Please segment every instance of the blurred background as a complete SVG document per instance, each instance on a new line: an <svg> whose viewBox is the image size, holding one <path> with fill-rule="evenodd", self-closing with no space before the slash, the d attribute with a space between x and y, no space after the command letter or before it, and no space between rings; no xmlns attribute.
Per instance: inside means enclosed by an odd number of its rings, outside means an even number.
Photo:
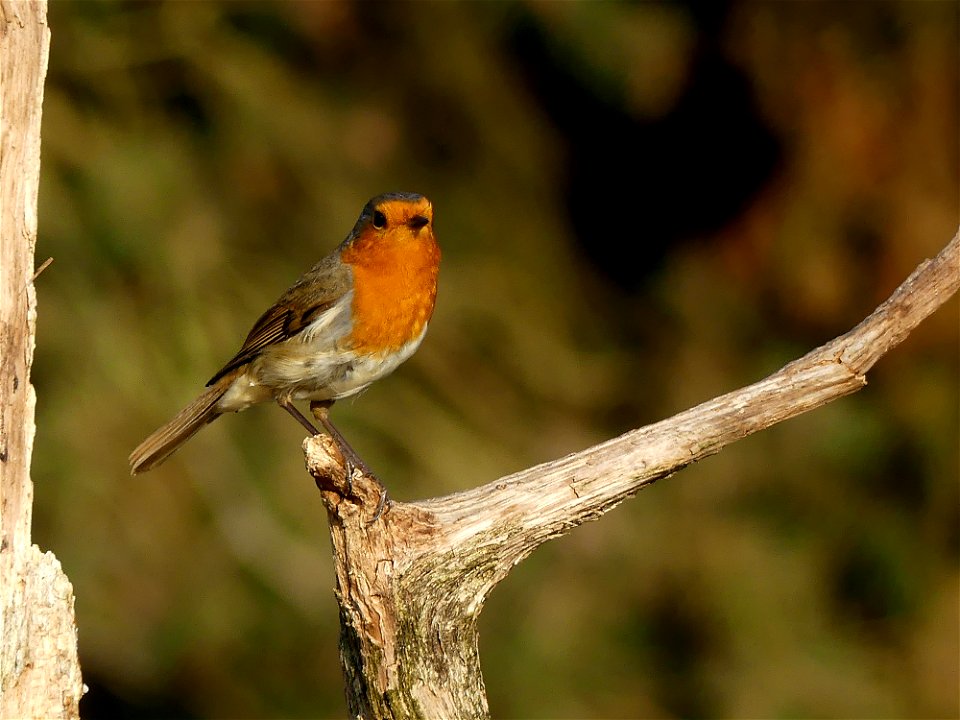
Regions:
<svg viewBox="0 0 960 720"><path fill-rule="evenodd" d="M398 500L449 494L586 447L759 379L856 324L956 232L958 221L958 4L949 2L750 3L368 2L54 2L50 6L52 48L45 96L38 261L55 258L39 280L35 541L56 553L75 586L87 718L310 718L344 716L327 520L317 492L303 468L301 428L268 405L217 421L156 472L131 480L126 459L132 447L189 401L236 350L255 319L291 282L343 239L369 196L388 190L421 191L433 200L444 257L437 310L424 345L399 372L333 410L333 418ZM481 657L495 717L957 717L958 710L958 505L958 303L956 297L875 367L866 390L732 446L537 552L494 591L481 620Z"/></svg>

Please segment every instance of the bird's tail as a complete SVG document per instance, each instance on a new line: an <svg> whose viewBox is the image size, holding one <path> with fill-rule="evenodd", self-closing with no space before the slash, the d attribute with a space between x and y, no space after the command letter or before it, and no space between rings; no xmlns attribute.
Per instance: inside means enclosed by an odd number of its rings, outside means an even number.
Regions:
<svg viewBox="0 0 960 720"><path fill-rule="evenodd" d="M163 462L206 424L213 421L222 413L217 410L218 402L236 378L236 373L230 373L205 390L200 396L178 413L175 417L144 440L129 456L131 474L135 475L150 470Z"/></svg>

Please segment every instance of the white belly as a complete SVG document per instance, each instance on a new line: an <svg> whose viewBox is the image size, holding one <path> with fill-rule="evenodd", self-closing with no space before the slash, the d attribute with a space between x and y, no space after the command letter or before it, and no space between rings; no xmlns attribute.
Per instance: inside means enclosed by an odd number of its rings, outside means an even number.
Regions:
<svg viewBox="0 0 960 720"><path fill-rule="evenodd" d="M350 305L353 293L348 293L339 302L321 315L304 331L291 339L264 349L263 353L251 362L237 378L217 405L222 412L237 412L257 403L284 397L294 400L336 400L351 396L392 372L416 351L426 332L426 324L419 336L394 352L381 355L358 354L346 348L340 339L350 333Z"/></svg>

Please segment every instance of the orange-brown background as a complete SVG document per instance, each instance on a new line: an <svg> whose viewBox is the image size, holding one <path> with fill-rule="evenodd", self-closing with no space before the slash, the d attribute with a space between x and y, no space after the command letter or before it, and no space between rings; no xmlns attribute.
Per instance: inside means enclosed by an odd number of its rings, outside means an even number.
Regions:
<svg viewBox="0 0 960 720"><path fill-rule="evenodd" d="M35 538L58 555L75 585L88 717L335 717L344 714L326 519L300 455L301 429L270 406L219 420L158 471L138 479L127 477L128 450L186 402L236 349L253 320L295 278L342 239L368 196L387 190L420 191L433 199L444 256L437 313L422 350L395 375L333 411L338 424L400 500L450 493L579 449L759 378L856 323L954 233L958 223L958 5L950 2L628 4L624 3L52 2L52 58L45 96L38 260L56 258L39 280ZM956 717L958 713L958 304L955 298L876 368L865 391L731 447L536 553L492 594L481 622L481 654L492 711L496 717Z"/></svg>

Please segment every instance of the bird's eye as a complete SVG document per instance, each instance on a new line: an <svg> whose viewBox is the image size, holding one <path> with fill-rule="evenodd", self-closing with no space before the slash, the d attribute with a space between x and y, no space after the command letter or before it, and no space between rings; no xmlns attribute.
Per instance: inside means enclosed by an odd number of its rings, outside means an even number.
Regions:
<svg viewBox="0 0 960 720"><path fill-rule="evenodd" d="M382 230L386 227L387 223L386 217L383 212L378 210L373 212L372 223L374 228Z"/></svg>

